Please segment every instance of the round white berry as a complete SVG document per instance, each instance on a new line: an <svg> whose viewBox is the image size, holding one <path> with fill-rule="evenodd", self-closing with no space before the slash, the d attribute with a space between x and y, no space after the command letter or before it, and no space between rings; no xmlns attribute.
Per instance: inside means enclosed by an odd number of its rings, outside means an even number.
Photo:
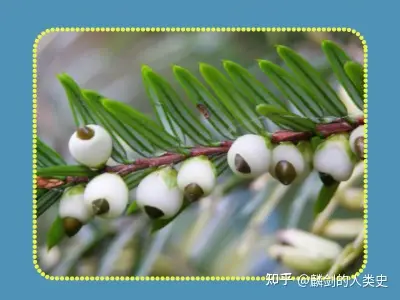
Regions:
<svg viewBox="0 0 400 300"><path fill-rule="evenodd" d="M177 174L176 170L170 167L164 167L146 176L139 184L136 191L136 200L139 207L152 219L167 219L176 215L180 209L183 203L183 192L178 188L177 181Z"/></svg>
<svg viewBox="0 0 400 300"><path fill-rule="evenodd" d="M77 130L71 137L69 141L69 150L73 158L78 162L91 168L101 168L107 161L110 157L112 152L112 139L110 134L102 127L98 125L86 125L86 126Z"/></svg>
<svg viewBox="0 0 400 300"><path fill-rule="evenodd" d="M78 185L69 188L65 191L59 202L59 216L62 218L73 218L78 220L82 223L86 223L92 216L92 212L86 206L84 202L84 193L85 189L83 185Z"/></svg>
<svg viewBox="0 0 400 300"><path fill-rule="evenodd" d="M342 247L337 243L328 239L309 233L309 232L297 229L288 229L280 231L277 235L277 238L280 242L285 244L296 248L305 250L311 254L312 253L316 255L332 259L336 258L340 254Z"/></svg>
<svg viewBox="0 0 400 300"><path fill-rule="evenodd" d="M63 227L65 232L68 237L71 237L78 233L84 224L86 224L92 217L92 211L87 208L84 202L84 192L85 188L84 185L76 185L65 190L60 200L59 207L59 216L62 220Z"/></svg>
<svg viewBox="0 0 400 300"><path fill-rule="evenodd" d="M298 148L294 144L290 143L282 143L274 148L272 152L272 160L270 174L276 178L284 184L288 184L292 183L295 179L300 177L304 172L306 168L306 163L304 158L302 154Z"/></svg>
<svg viewBox="0 0 400 300"><path fill-rule="evenodd" d="M348 140L339 136L333 136L318 146L315 153L313 163L315 168L318 172L330 175L336 182L346 181L350 178L353 172L354 166L354 158L350 148Z"/></svg>
<svg viewBox="0 0 400 300"><path fill-rule="evenodd" d="M229 150L227 156L228 163L232 171L236 174L242 177L255 178L269 171L271 160L271 146L270 141L266 138L258 135L248 134L240 137L234 141Z"/></svg>
<svg viewBox="0 0 400 300"><path fill-rule="evenodd" d="M48 270L52 268L58 264L61 258L61 253L60 249L56 246L52 247L49 251L46 246L44 246L40 248L39 255L39 263L41 268L45 270Z"/></svg>
<svg viewBox="0 0 400 300"><path fill-rule="evenodd" d="M179 170L177 178L177 183L179 188L184 192L186 197L191 201L195 201L202 197L209 195L213 189L216 183L216 172L215 168L210 160L205 156L200 156L189 159L183 163Z"/></svg>
<svg viewBox="0 0 400 300"><path fill-rule="evenodd" d="M268 250L270 256L275 259L279 260L281 264L293 270L310 274L323 273L329 270L337 256L342 252L342 247L338 244L327 239L296 229L289 229L278 233L277 240L281 243L270 246Z"/></svg>
<svg viewBox="0 0 400 300"><path fill-rule="evenodd" d="M357 140L360 138L364 139L364 126L362 125L360 126L359 126L351 132L349 139L350 146L353 153L357 154L357 152L358 152L356 148Z"/></svg>
<svg viewBox="0 0 400 300"><path fill-rule="evenodd" d="M268 253L271 258L277 260L282 265L291 270L295 271L299 273L316 274L321 274L327 272L333 264L333 260L325 257L316 255L313 253L306 250L284 245L276 244L268 247Z"/></svg>
<svg viewBox="0 0 400 300"><path fill-rule="evenodd" d="M86 205L94 214L104 218L115 218L121 215L126 209L129 199L129 191L127 186L123 179L119 175L111 173L104 173L97 176L90 181L85 189L84 200Z"/></svg>

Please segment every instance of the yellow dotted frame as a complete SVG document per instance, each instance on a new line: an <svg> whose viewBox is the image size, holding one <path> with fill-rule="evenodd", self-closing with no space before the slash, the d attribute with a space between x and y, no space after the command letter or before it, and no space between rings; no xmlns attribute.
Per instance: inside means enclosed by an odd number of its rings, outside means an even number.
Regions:
<svg viewBox="0 0 400 300"><path fill-rule="evenodd" d="M364 129L365 131L364 166L364 258L363 263L359 271L352 275L351 278L359 277L366 267L368 256L368 147L368 47L364 38L357 30L351 28L341 27L54 27L43 31L38 35L34 42L33 49L33 76L32 80L33 96L33 206L33 263L35 268L40 275L46 279L56 281L263 281L267 280L267 276L53 276L45 273L40 267L38 263L37 228L37 205L36 184L37 162L37 84L37 51L40 40L46 35L55 32L347 32L356 35L360 40L363 46L364 56L364 81L363 85L364 101ZM288 280L297 280L301 278L293 276ZM282 279L287 280L286 276Z"/></svg>

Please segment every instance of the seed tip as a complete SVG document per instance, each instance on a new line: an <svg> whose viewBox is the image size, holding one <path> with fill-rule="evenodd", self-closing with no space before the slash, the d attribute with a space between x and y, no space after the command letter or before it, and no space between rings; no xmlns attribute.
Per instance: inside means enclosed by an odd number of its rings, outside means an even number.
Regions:
<svg viewBox="0 0 400 300"><path fill-rule="evenodd" d="M78 128L77 133L78 138L82 140L90 140L94 135L94 130L87 126L82 127Z"/></svg>
<svg viewBox="0 0 400 300"><path fill-rule="evenodd" d="M194 202L198 200L204 195L204 191L203 190L199 185L195 183L190 183L192 184L187 185L184 190L185 197L191 202Z"/></svg>
<svg viewBox="0 0 400 300"><path fill-rule="evenodd" d="M245 160L240 154L236 154L235 159L235 167L238 172L246 174L250 174L251 173L251 169L247 162Z"/></svg>
<svg viewBox="0 0 400 300"><path fill-rule="evenodd" d="M326 173L320 172L319 171L319 176L321 180L325 186L330 186L336 183L336 180L330 175Z"/></svg>
<svg viewBox="0 0 400 300"><path fill-rule="evenodd" d="M94 214L96 215L100 215L104 214L108 212L110 208L109 202L105 199L98 199L92 202L92 209Z"/></svg>
<svg viewBox="0 0 400 300"><path fill-rule="evenodd" d="M275 168L275 171L276 177L282 184L287 185L291 184L295 179L297 175L296 171L293 165L289 162L285 160L283 160L278 162Z"/></svg>
<svg viewBox="0 0 400 300"><path fill-rule="evenodd" d="M164 216L164 212L159 209L155 207L151 206L144 206L144 209L147 215L152 219L158 219Z"/></svg>
<svg viewBox="0 0 400 300"><path fill-rule="evenodd" d="M80 221L74 218L70 217L65 217L67 218L63 218L63 226L65 234L70 238L74 236L79 232L83 225Z"/></svg>

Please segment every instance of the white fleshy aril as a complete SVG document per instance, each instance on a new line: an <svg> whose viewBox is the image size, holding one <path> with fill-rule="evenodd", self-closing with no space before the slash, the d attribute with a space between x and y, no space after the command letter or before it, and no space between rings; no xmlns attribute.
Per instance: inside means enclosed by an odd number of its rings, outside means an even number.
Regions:
<svg viewBox="0 0 400 300"><path fill-rule="evenodd" d="M274 148L272 152L272 161L271 165L270 172L272 176L277 177L276 170L280 163L289 163L291 168L295 172L289 172L288 176L292 178L287 178L290 184L295 178L299 178L303 175L307 168L306 162L301 152L294 144L290 143L282 143ZM277 179L281 180L286 181L282 177Z"/></svg>
<svg viewBox="0 0 400 300"><path fill-rule="evenodd" d="M356 105L342 85L340 85L338 89L338 94L340 99L345 106L347 110L349 116L363 116L363 113Z"/></svg>
<svg viewBox="0 0 400 300"><path fill-rule="evenodd" d="M91 168L99 168L105 165L105 164L111 156L112 150L112 138L110 134L102 127L98 125L86 125L87 132L86 136L78 134L85 129L78 129L71 137L69 141L69 150L73 158L78 162L82 164Z"/></svg>
<svg viewBox="0 0 400 300"><path fill-rule="evenodd" d="M176 170L170 167L164 167L146 176L139 184L136 191L136 200L139 207L152 219L167 219L172 217L178 213L183 203L184 194L178 187L177 182L177 174Z"/></svg>
<svg viewBox="0 0 400 300"><path fill-rule="evenodd" d="M334 261L340 254L342 250L341 246L335 242L329 240L298 229L288 229L280 232L277 236L279 243L269 247L268 252L271 257L280 261L285 266L296 271L314 274L326 272L332 265Z"/></svg>
<svg viewBox="0 0 400 300"><path fill-rule="evenodd" d="M248 134L240 137L234 141L229 150L227 156L228 163L232 171L236 174L242 177L255 178L269 171L272 153L270 141L266 138L258 135Z"/></svg>
<svg viewBox="0 0 400 300"><path fill-rule="evenodd" d="M303 172L305 168L305 162L303 157L300 151L294 144L288 143L282 143L273 149L272 160L272 165L276 165L279 161L285 160L288 161L293 164L296 170L299 174Z"/></svg>
<svg viewBox="0 0 400 300"><path fill-rule="evenodd" d="M347 188L343 190L340 197L339 196L340 203L341 205L350 210L361 211L364 209L364 190L361 188L355 187L357 188Z"/></svg>
<svg viewBox="0 0 400 300"><path fill-rule="evenodd" d="M364 220L361 218L354 218L352 219L332 219L325 225L321 234L327 238L336 239L353 239L357 237L364 227Z"/></svg>
<svg viewBox="0 0 400 300"><path fill-rule="evenodd" d="M76 185L78 186L71 187L66 190L60 200L59 205L59 216L62 218L72 218L77 220L84 224L92 217L92 211L87 208L84 202L84 193L85 189L83 185Z"/></svg>
<svg viewBox="0 0 400 300"><path fill-rule="evenodd" d="M123 179L119 175L111 173L104 173L94 178L87 184L84 195L84 200L87 207L100 217L105 218L115 218L122 215L126 208L129 200L129 191L127 186Z"/></svg>
<svg viewBox="0 0 400 300"><path fill-rule="evenodd" d="M303 273L312 274L319 274L324 273L329 270L333 263L333 260L328 258L322 257L315 254L306 250L283 245L273 245L268 248L268 253L270 257L277 260L284 266L292 270Z"/></svg>
<svg viewBox="0 0 400 300"><path fill-rule="evenodd" d="M215 186L216 182L216 172L215 168L210 160L205 156L200 156L189 159L183 163L179 170L177 177L177 182L179 189L180 189L190 196L191 194L195 198L205 197L205 196L209 195ZM192 194L190 190L193 190Z"/></svg>
<svg viewBox="0 0 400 300"><path fill-rule="evenodd" d="M60 249L56 246L52 247L49 251L47 247L48 246L44 246L40 249L39 254L39 263L40 267L44 270L48 270L52 268L58 264L61 258L61 253Z"/></svg>
<svg viewBox="0 0 400 300"><path fill-rule="evenodd" d="M359 126L351 132L349 139L350 146L353 153L356 153L355 145L356 139L360 137L364 137L364 126L362 125L360 126Z"/></svg>
<svg viewBox="0 0 400 300"><path fill-rule="evenodd" d="M328 239L323 238L305 231L297 229L287 229L279 232L278 236L278 240L286 244L299 249L302 249L317 256L331 259L335 259L342 251L342 247L338 244Z"/></svg>
<svg viewBox="0 0 400 300"><path fill-rule="evenodd" d="M314 167L318 172L327 174L331 176L336 182L346 181L350 178L353 172L355 163L354 158L347 138L342 137L338 136L331 136L333 137L328 139L318 146L315 152L314 157L313 163Z"/></svg>

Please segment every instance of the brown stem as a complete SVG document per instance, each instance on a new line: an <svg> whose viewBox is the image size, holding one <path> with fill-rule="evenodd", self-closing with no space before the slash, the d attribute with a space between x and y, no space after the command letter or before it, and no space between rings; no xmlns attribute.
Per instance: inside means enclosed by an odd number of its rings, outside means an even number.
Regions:
<svg viewBox="0 0 400 300"><path fill-rule="evenodd" d="M138 159L134 162L129 164L107 167L102 171L104 172L117 173L123 176L136 171L152 167L156 167L165 165L176 164L190 157L201 156L201 155L210 156L227 153L233 141L221 141L219 146L213 147L193 147L187 155L183 154L168 152L158 157ZM327 124L318 124L316 127L316 133L325 137L334 134L351 131L355 127L364 123L364 118L359 118L354 125L344 121L338 121ZM288 130L281 130L272 134L271 139L272 143L279 143L285 141L297 142L298 141L310 139L314 134L310 132L296 132ZM87 177L76 177L68 176L65 180L46 178L37 177L37 188L49 189L56 188L68 183L81 183L89 181Z"/></svg>
<svg viewBox="0 0 400 300"><path fill-rule="evenodd" d="M190 157L192 157L204 155L209 156L221 154L226 153L229 149L232 142L226 141L220 144L224 146L216 147L195 147L191 149L189 154L185 155L176 153L168 153L158 157L138 159L133 163L129 164L110 167L106 167L105 172L112 172L120 174L122 176L140 170L152 167L156 167L164 165L175 164L180 162Z"/></svg>
<svg viewBox="0 0 400 300"><path fill-rule="evenodd" d="M210 156L227 153L233 141L223 141L219 147L193 147L187 155L175 153L167 153L157 157L138 159L134 162L130 164L106 167L102 172L117 173L122 176L129 174L136 171L148 168L161 166L165 165L176 164L190 157L201 156L201 155ZM48 189L56 188L68 183L81 183L88 182L88 177L77 177L69 176L64 180L48 178L37 176L37 188Z"/></svg>

